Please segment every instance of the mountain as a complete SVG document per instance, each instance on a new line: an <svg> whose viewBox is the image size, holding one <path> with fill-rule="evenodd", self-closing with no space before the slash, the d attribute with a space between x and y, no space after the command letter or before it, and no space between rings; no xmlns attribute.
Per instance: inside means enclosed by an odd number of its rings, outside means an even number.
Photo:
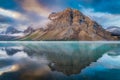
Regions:
<svg viewBox="0 0 120 80"><path fill-rule="evenodd" d="M115 26L111 26L106 29L106 30L110 32L112 32L110 33L114 36L120 36L120 27Z"/></svg>
<svg viewBox="0 0 120 80"><path fill-rule="evenodd" d="M86 16L78 10L69 8L68 8L63 11L59 12L54 12L50 14L48 18L52 21L51 22L47 24L47 28L42 28L38 29L29 35L26 36L21 39L22 40L64 40L62 41L69 40L81 40L85 41L84 40L88 41L101 40L116 40L117 38L113 36L111 36L111 33L102 28L103 27L96 22L92 20L88 17Z"/></svg>
<svg viewBox="0 0 120 80"><path fill-rule="evenodd" d="M8 27L8 28L0 33L0 41L11 41L16 40L17 37L21 35L20 33L22 32L18 30L17 29L11 26Z"/></svg>
<svg viewBox="0 0 120 80"><path fill-rule="evenodd" d="M8 27L5 33L8 34L20 33L22 31L19 31L13 27Z"/></svg>
<svg viewBox="0 0 120 80"><path fill-rule="evenodd" d="M20 33L22 31L20 31L15 28L11 26L9 27L4 31L1 33L6 34L11 34Z"/></svg>
<svg viewBox="0 0 120 80"><path fill-rule="evenodd" d="M34 30L31 26L27 28L24 32L25 33L30 33L34 32Z"/></svg>
<svg viewBox="0 0 120 80"><path fill-rule="evenodd" d="M33 28L29 27L25 30L24 31L20 31L15 28L11 26L9 27L4 31L3 30L0 34L0 41L6 41L10 40L8 41L18 40L20 38L33 32L35 30Z"/></svg>

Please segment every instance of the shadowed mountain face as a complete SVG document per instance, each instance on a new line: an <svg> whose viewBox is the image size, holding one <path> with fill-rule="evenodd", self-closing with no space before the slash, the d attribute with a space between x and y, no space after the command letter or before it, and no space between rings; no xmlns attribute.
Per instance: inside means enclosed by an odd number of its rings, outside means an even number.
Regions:
<svg viewBox="0 0 120 80"><path fill-rule="evenodd" d="M88 17L81 13L80 11L69 8L63 11L55 13L57 12L55 12L51 13L48 18L52 21L48 24L47 23L47 27L46 29L42 29L42 28L37 30L31 34L24 37L22 40L86 40L90 41L97 40L115 40L118 38L111 36L111 34L104 29L98 24L94 21L93 21Z"/></svg>
<svg viewBox="0 0 120 80"><path fill-rule="evenodd" d="M9 34L20 33L22 31L19 31L13 27L8 27L5 33L5 34Z"/></svg>

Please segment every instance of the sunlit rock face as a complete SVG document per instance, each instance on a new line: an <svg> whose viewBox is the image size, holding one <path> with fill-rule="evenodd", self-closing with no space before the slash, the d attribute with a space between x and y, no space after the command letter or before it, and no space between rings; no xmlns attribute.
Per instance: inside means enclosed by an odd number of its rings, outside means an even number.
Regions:
<svg viewBox="0 0 120 80"><path fill-rule="evenodd" d="M31 40L86 40L90 41L95 40L117 40L117 38L110 35L112 34L108 32L104 29L96 22L92 20L88 17L86 16L78 10L69 8L66 9L60 12L54 12L50 14L48 18L52 21L48 24L47 23L47 28L45 29L41 29L37 30L30 35L25 37L25 38L21 39L24 40L28 39Z"/></svg>

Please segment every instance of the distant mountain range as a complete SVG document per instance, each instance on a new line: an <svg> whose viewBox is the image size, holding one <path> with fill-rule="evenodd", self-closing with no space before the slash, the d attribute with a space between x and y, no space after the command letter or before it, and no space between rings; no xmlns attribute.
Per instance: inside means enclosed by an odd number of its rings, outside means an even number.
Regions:
<svg viewBox="0 0 120 80"><path fill-rule="evenodd" d="M117 40L117 37L111 35L111 32L109 32L102 28L103 27L96 22L92 20L79 11L75 9L68 8L63 11L59 12L54 12L50 14L48 18L52 21L51 22L47 24L47 28L41 28L36 30L30 34L26 36L25 36L19 40L36 40L34 41L45 40L49 41L56 40L60 40L64 41L68 40L69 42L70 40L77 41L75 40L80 41L78 40L83 41L87 41L104 40Z"/></svg>
<svg viewBox="0 0 120 80"><path fill-rule="evenodd" d="M15 28L11 26L10 25L7 29L1 32L0 33L0 41L7 41L18 40L24 36L29 34L33 32L35 30L33 28L29 27L25 30L24 31L20 31Z"/></svg>
<svg viewBox="0 0 120 80"><path fill-rule="evenodd" d="M112 32L110 33L114 36L120 36L120 27L115 26L111 26L106 29L106 30L110 32Z"/></svg>

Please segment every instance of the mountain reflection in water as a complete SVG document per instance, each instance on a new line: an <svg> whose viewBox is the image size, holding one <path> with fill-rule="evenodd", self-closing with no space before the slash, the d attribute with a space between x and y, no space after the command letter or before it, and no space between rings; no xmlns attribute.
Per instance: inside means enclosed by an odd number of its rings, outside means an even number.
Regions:
<svg viewBox="0 0 120 80"><path fill-rule="evenodd" d="M120 51L120 43L104 43L98 42L100 43L90 42L92 43L71 42L67 43L63 42L58 42L54 43L50 42L40 42L36 43L24 42L12 43L8 42L6 43L0 43L0 80L120 80L120 54L119 49Z"/></svg>

